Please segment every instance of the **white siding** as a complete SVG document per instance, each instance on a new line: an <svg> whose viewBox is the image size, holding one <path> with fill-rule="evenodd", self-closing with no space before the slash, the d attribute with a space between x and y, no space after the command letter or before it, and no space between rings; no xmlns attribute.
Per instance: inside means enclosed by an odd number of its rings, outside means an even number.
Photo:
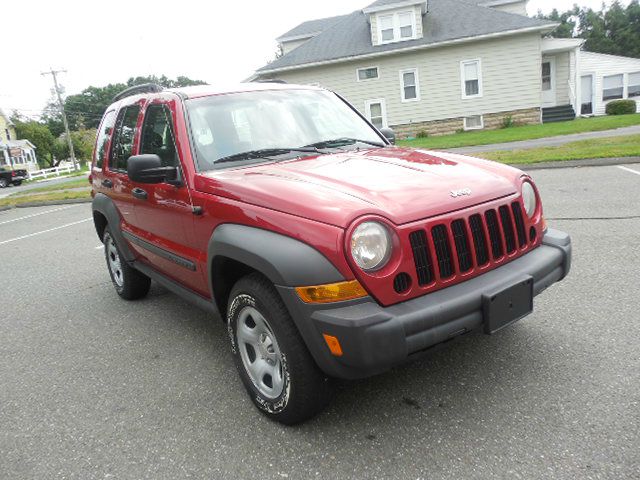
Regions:
<svg viewBox="0 0 640 480"><path fill-rule="evenodd" d="M298 40L290 41L283 42L281 43L283 51L283 54L286 54L298 47L309 40L309 38L305 38L307 39L302 39Z"/></svg>
<svg viewBox="0 0 640 480"><path fill-rule="evenodd" d="M342 63L280 73L275 76L291 83L307 84L316 82L343 95L363 113L366 100L385 98L388 125L399 125L466 116L541 107L540 36L536 34L526 34L459 45L366 59L359 62ZM482 66L483 97L463 99L460 70L460 61L480 58ZM416 67L419 73L420 101L403 103L401 97L399 71ZM357 83L355 72L357 68L368 67L373 65L379 66L379 79Z"/></svg>
<svg viewBox="0 0 640 480"><path fill-rule="evenodd" d="M569 52L564 52L553 55L556 59L556 101L557 105L566 105L571 103L569 82L570 80L570 56Z"/></svg>
<svg viewBox="0 0 640 480"><path fill-rule="evenodd" d="M595 94L594 114L604 116L607 102L603 101L603 77L611 75L624 74L624 98L627 98L628 76L629 73L640 72L640 59L594 53L581 51L579 61L580 75L584 75L595 74L595 80L594 90ZM637 107L637 112L640 113L640 97L634 97Z"/></svg>

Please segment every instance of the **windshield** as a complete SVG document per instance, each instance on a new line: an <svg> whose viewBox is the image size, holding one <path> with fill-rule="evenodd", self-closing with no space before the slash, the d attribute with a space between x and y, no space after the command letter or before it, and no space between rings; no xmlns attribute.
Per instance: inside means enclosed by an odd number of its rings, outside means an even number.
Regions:
<svg viewBox="0 0 640 480"><path fill-rule="evenodd" d="M384 146L384 140L341 99L330 91L294 89L235 93L187 100L187 108L199 170L208 170L259 162L276 155L287 155L294 156L319 153L316 148L336 148L351 145L375 145Z"/></svg>

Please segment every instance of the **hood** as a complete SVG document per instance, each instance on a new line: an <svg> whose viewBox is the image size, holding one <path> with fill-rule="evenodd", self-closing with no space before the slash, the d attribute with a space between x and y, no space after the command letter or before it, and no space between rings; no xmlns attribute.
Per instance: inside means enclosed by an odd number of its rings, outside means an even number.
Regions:
<svg viewBox="0 0 640 480"><path fill-rule="evenodd" d="M460 155L404 148L389 147L302 158L280 163L201 173L196 178L195 188L203 192L221 196L345 228L356 218L368 214L380 215L399 225L479 204L517 192L515 182L521 171L491 162ZM451 192L463 192L456 196Z"/></svg>

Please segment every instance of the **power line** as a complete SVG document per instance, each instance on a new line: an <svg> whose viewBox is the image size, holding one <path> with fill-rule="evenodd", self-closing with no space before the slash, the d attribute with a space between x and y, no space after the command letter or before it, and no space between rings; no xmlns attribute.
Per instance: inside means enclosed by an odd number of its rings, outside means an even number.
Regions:
<svg viewBox="0 0 640 480"><path fill-rule="evenodd" d="M71 159L73 163L76 170L80 170L76 159L67 119L65 112L60 90L57 79L57 73L66 73L66 70L60 70L54 71L50 66L50 70L47 72L42 72L41 75L52 75L55 91L62 114L63 123L66 134L67 141L70 153Z"/></svg>

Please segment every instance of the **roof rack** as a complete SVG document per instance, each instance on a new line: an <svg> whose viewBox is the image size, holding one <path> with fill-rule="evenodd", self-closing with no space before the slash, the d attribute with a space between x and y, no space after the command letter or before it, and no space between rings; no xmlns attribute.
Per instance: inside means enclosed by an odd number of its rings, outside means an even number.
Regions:
<svg viewBox="0 0 640 480"><path fill-rule="evenodd" d="M287 84L287 82L283 80L279 79L261 79L257 80L257 83L270 83Z"/></svg>
<svg viewBox="0 0 640 480"><path fill-rule="evenodd" d="M146 84L136 85L128 88L119 93L115 95L112 101L115 102L127 97L132 96L137 94L148 93L155 93L163 91L165 89L160 85L152 83L148 83Z"/></svg>

